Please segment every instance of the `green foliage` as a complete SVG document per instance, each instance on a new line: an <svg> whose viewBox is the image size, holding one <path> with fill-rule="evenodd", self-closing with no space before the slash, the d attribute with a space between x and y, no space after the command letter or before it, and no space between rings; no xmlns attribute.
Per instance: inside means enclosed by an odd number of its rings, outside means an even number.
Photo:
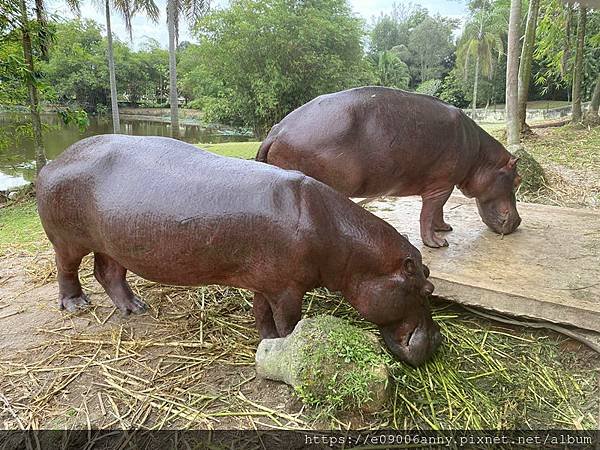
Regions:
<svg viewBox="0 0 600 450"><path fill-rule="evenodd" d="M412 82L411 86L415 86L420 82L430 79L443 77L449 70L454 49L452 32L458 27L458 21L440 16L430 16L427 10L420 7L395 5L390 15L381 15L374 24L370 34L370 53L375 60L381 52L394 50L402 61L407 65Z"/></svg>
<svg viewBox="0 0 600 450"><path fill-rule="evenodd" d="M468 107L469 103L465 96L461 83L457 77L456 73L456 69L453 69L444 79L439 94L440 99L457 107L462 108Z"/></svg>
<svg viewBox="0 0 600 450"><path fill-rule="evenodd" d="M331 316L321 316L314 319L316 324L305 332L309 334L303 339L309 342L318 342L320 345L305 345L301 360L305 363L300 374L300 383L295 389L297 394L306 404L330 411L354 409L362 406L372 400L372 385L381 379L373 369L386 366L391 360L388 354L382 352L377 340L369 340L363 331L344 320Z"/></svg>
<svg viewBox="0 0 600 450"><path fill-rule="evenodd" d="M430 79L432 80L427 80L421 83L416 89L416 93L424 94L432 96L436 96L440 90L442 85L442 81L435 79Z"/></svg>
<svg viewBox="0 0 600 450"><path fill-rule="evenodd" d="M410 75L408 67L400 58L397 52L393 50L386 50L379 52L377 62L377 84L382 86L399 88L402 89L407 89L410 82Z"/></svg>
<svg viewBox="0 0 600 450"><path fill-rule="evenodd" d="M75 103L88 111L102 113L109 103L109 82L108 65L106 57L107 41L103 36L101 27L93 20L72 20L56 24L56 33L54 41L50 47L50 58L48 62L41 64L40 68L44 73L47 84L53 87L54 95L59 102L68 104ZM157 41L149 40L138 53L133 51L124 43L114 39L113 43L117 83L121 96L120 100L138 104L142 102L165 102L168 91L168 55L166 50L161 49Z"/></svg>
<svg viewBox="0 0 600 450"><path fill-rule="evenodd" d="M518 174L522 177L522 181L518 191L518 197L521 198L530 194L535 194L546 188L547 184L545 174L543 169L539 162L523 147L521 147L512 154L519 158L518 165Z"/></svg>
<svg viewBox="0 0 600 450"><path fill-rule="evenodd" d="M203 84L195 90L203 96L207 117L213 120L250 126L258 136L264 136L270 127L295 108L321 94L372 82L372 75L363 54L361 40L363 36L362 22L354 16L346 0L312 0L301 2L290 0L234 0L227 9L213 11L199 21L196 33L201 42L197 51L195 75L185 74L189 81L191 76Z"/></svg>

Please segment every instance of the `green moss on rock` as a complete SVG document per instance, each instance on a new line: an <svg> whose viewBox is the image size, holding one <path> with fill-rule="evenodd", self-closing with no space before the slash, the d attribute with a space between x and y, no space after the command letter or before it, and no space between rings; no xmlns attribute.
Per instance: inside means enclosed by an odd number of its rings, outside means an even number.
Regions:
<svg viewBox="0 0 600 450"><path fill-rule="evenodd" d="M360 408L369 412L381 409L388 399L388 384L387 355L382 349L376 336L369 332L356 327L341 319L330 316L322 316L314 318L305 319L298 324L291 335L285 338L262 341L257 352L257 373L263 377L287 382L293 386L297 395L308 405L339 410Z"/></svg>

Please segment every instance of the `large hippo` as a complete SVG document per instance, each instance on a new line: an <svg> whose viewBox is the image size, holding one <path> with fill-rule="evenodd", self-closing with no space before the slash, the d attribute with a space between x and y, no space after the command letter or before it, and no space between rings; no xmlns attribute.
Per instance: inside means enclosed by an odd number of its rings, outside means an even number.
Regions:
<svg viewBox="0 0 600 450"><path fill-rule="evenodd" d="M443 219L443 206L456 186L467 196L476 198L480 216L491 229L500 234L509 234L517 228L521 221L517 211L514 191L520 182L516 169L517 160L498 142L459 109L430 96L411 93L400 90L380 87L362 87L318 97L292 112L272 128L259 150L256 160L288 169L298 170L329 185L349 197L407 196L420 195L423 201L420 219L421 235L424 244L430 247L448 246L447 241L435 232L453 230Z"/></svg>
<svg viewBox="0 0 600 450"><path fill-rule="evenodd" d="M426 279L430 272L422 263L420 252L392 227L326 185L298 172L284 170L262 163L218 156L169 138L104 135L85 139L73 145L40 172L37 185L38 210L45 230L55 249L58 274L60 307L72 311L89 303L78 280L78 268L84 255L93 252L95 260L94 274L116 306L125 314L143 312L146 304L134 295L125 278L127 270L159 283L190 286L221 283L254 291L253 309L261 339L288 335L300 319L303 294L318 285L341 292L366 320L378 325L390 350L401 359L415 366L425 361L442 341L439 328L432 319L427 300L434 286Z"/></svg>

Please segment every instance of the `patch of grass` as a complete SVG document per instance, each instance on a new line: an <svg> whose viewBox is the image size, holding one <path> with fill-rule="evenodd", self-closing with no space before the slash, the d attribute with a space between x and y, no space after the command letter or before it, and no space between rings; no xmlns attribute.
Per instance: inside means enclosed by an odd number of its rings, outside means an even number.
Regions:
<svg viewBox="0 0 600 450"><path fill-rule="evenodd" d="M588 169L593 171L600 172L600 127L589 128L578 125L566 125L561 127L547 128L542 131L534 130L539 134L530 138L525 141L525 145L535 158L544 161L549 161L575 169Z"/></svg>
<svg viewBox="0 0 600 450"><path fill-rule="evenodd" d="M381 403L385 398L385 385L387 356L382 353L375 337L347 321L328 315L319 316L308 322L296 333L296 341L300 341L299 385L295 387L297 395L308 405L319 407L328 412L366 407L374 401Z"/></svg>
<svg viewBox="0 0 600 450"><path fill-rule="evenodd" d="M4 254L8 249L18 249L30 251L46 246L46 239L38 215L35 201L29 200L27 201L0 208L0 255Z"/></svg>
<svg viewBox="0 0 600 450"><path fill-rule="evenodd" d="M253 141L249 142L231 142L215 144L197 144L197 146L203 149L222 156L242 158L245 159L254 159L260 145L260 142Z"/></svg>

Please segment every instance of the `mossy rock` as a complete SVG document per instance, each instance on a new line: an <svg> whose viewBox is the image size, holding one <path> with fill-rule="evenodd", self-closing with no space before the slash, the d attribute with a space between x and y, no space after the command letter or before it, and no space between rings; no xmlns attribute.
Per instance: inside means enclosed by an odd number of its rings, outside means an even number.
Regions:
<svg viewBox="0 0 600 450"><path fill-rule="evenodd" d="M257 375L266 378L285 382L293 386L297 395L306 404L327 409L343 410L359 408L366 412L374 412L383 408L389 396L388 382L389 376L387 366L388 356L382 349L378 339L374 334L356 327L341 319L330 316L320 316L300 321L292 333L285 338L263 340L258 347L256 358Z"/></svg>
<svg viewBox="0 0 600 450"><path fill-rule="evenodd" d="M532 155L522 146L519 146L513 149L509 149L514 156L520 158L517 167L518 172L522 179L521 185L519 189L519 196L537 193L545 188L547 184L545 173L542 167Z"/></svg>

